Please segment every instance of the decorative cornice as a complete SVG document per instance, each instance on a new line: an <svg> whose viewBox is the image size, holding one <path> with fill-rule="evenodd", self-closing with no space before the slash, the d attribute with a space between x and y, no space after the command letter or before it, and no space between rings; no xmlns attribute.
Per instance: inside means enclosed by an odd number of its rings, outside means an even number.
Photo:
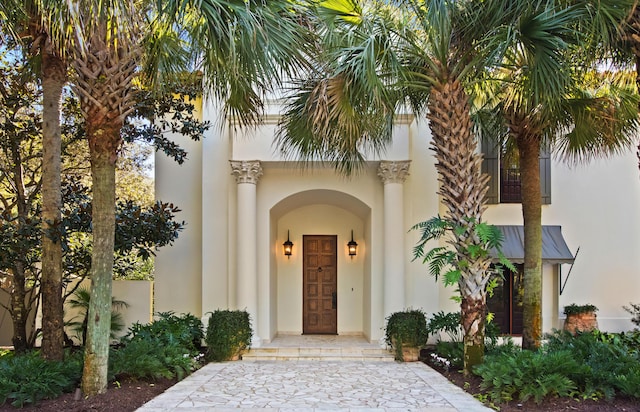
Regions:
<svg viewBox="0 0 640 412"><path fill-rule="evenodd" d="M411 161L407 160L408 161L381 161L378 170L378 175L382 180L384 184L391 183L403 183L409 174L409 169Z"/></svg>
<svg viewBox="0 0 640 412"><path fill-rule="evenodd" d="M231 160L230 163L232 170L232 175L234 175L238 184L243 183L257 184L259 178L263 175L263 171L261 166L260 161L235 161Z"/></svg>

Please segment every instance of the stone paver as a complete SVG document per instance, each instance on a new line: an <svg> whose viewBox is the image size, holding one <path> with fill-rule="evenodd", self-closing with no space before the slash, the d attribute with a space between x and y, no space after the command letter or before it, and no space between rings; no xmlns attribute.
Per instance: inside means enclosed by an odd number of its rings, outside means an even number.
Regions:
<svg viewBox="0 0 640 412"><path fill-rule="evenodd" d="M201 411L242 411L267 410L287 412L322 410L351 410L361 412L386 411L459 411L470 412L491 411L470 395L448 381L441 375L422 363L339 361L259 361L214 363L207 365L137 410L143 412L178 411L194 410Z"/></svg>

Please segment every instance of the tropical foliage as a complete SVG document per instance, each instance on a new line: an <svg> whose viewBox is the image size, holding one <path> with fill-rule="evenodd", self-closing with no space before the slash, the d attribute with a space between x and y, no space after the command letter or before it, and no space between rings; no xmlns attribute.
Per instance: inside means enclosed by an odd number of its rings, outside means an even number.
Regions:
<svg viewBox="0 0 640 412"><path fill-rule="evenodd" d="M488 355L485 363L474 370L483 380L482 387L487 390L492 400L496 402L505 402L513 400L525 401L531 398L538 402L549 396L577 397L583 399L611 399L617 395L638 397L640 393L640 361L637 348L639 334L608 334L597 332L579 334L575 337L566 332L558 332L550 336L547 344L542 346L540 352L526 351L511 351L494 355Z"/></svg>
<svg viewBox="0 0 640 412"><path fill-rule="evenodd" d="M202 326L197 318L189 314L177 316L172 313L159 314L155 322L146 325L136 324L131 327L126 337L111 348L109 376L110 381L128 379L139 379L153 382L159 378L181 379L201 366L199 360L203 358L193 346L193 341L202 338ZM16 407L35 405L42 399L55 398L66 392L70 392L76 389L81 379L83 357L81 351L65 351L65 361L50 361L43 359L38 351L31 351L24 354L18 354L12 351L0 351L0 406L9 403Z"/></svg>
<svg viewBox="0 0 640 412"><path fill-rule="evenodd" d="M121 345L110 350L110 367L109 376L118 378L129 377L138 379L183 378L199 367L198 363L200 343L203 336L202 324L199 319L190 314L176 315L172 312L158 313L153 323L145 324L135 323L129 328L128 332L121 340Z"/></svg>
<svg viewBox="0 0 640 412"><path fill-rule="evenodd" d="M40 400L59 396L63 393L72 391L76 388L81 376L82 360L81 353L67 354L64 361L50 361L43 359L38 352L31 352L21 355L5 355L0 358L0 405L8 403L15 407L21 407L31 404L36 404Z"/></svg>
<svg viewBox="0 0 640 412"><path fill-rule="evenodd" d="M86 330L88 321L87 317L90 298L90 292L88 288L80 286L66 302L69 308L77 312L75 316L66 322L66 326L72 330L82 347L86 339ZM111 319L110 338L115 339L117 333L123 330L125 325L120 310L129 307L128 303L124 301L112 298L112 308Z"/></svg>

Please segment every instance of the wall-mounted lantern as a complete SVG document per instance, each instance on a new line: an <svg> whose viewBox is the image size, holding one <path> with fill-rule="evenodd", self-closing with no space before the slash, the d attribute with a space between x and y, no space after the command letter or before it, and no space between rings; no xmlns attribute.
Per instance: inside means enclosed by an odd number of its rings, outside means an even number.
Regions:
<svg viewBox="0 0 640 412"><path fill-rule="evenodd" d="M355 257L357 253L357 248L358 244L354 241L353 236L353 229L351 232L351 240L348 242L347 247L348 245L348 250L349 256L353 259L354 255Z"/></svg>
<svg viewBox="0 0 640 412"><path fill-rule="evenodd" d="M293 244L290 240L289 237L289 231L288 229L287 236L287 242L286 240L283 244L284 251L284 255L288 257L289 259L292 254L292 250Z"/></svg>

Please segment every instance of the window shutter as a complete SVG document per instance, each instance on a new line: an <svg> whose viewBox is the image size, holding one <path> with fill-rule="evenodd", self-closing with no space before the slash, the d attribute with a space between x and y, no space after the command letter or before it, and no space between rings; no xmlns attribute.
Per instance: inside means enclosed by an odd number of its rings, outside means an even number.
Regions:
<svg viewBox="0 0 640 412"><path fill-rule="evenodd" d="M483 156L482 168L482 172L488 174L490 177L488 184L489 188L485 196L488 204L499 204L499 151L497 145L493 142L486 138L481 138L481 148Z"/></svg>
<svg viewBox="0 0 640 412"><path fill-rule="evenodd" d="M551 158L550 151L548 146L542 146L540 152L539 162L540 168L540 180L542 200L542 204L545 205L551 204Z"/></svg>

